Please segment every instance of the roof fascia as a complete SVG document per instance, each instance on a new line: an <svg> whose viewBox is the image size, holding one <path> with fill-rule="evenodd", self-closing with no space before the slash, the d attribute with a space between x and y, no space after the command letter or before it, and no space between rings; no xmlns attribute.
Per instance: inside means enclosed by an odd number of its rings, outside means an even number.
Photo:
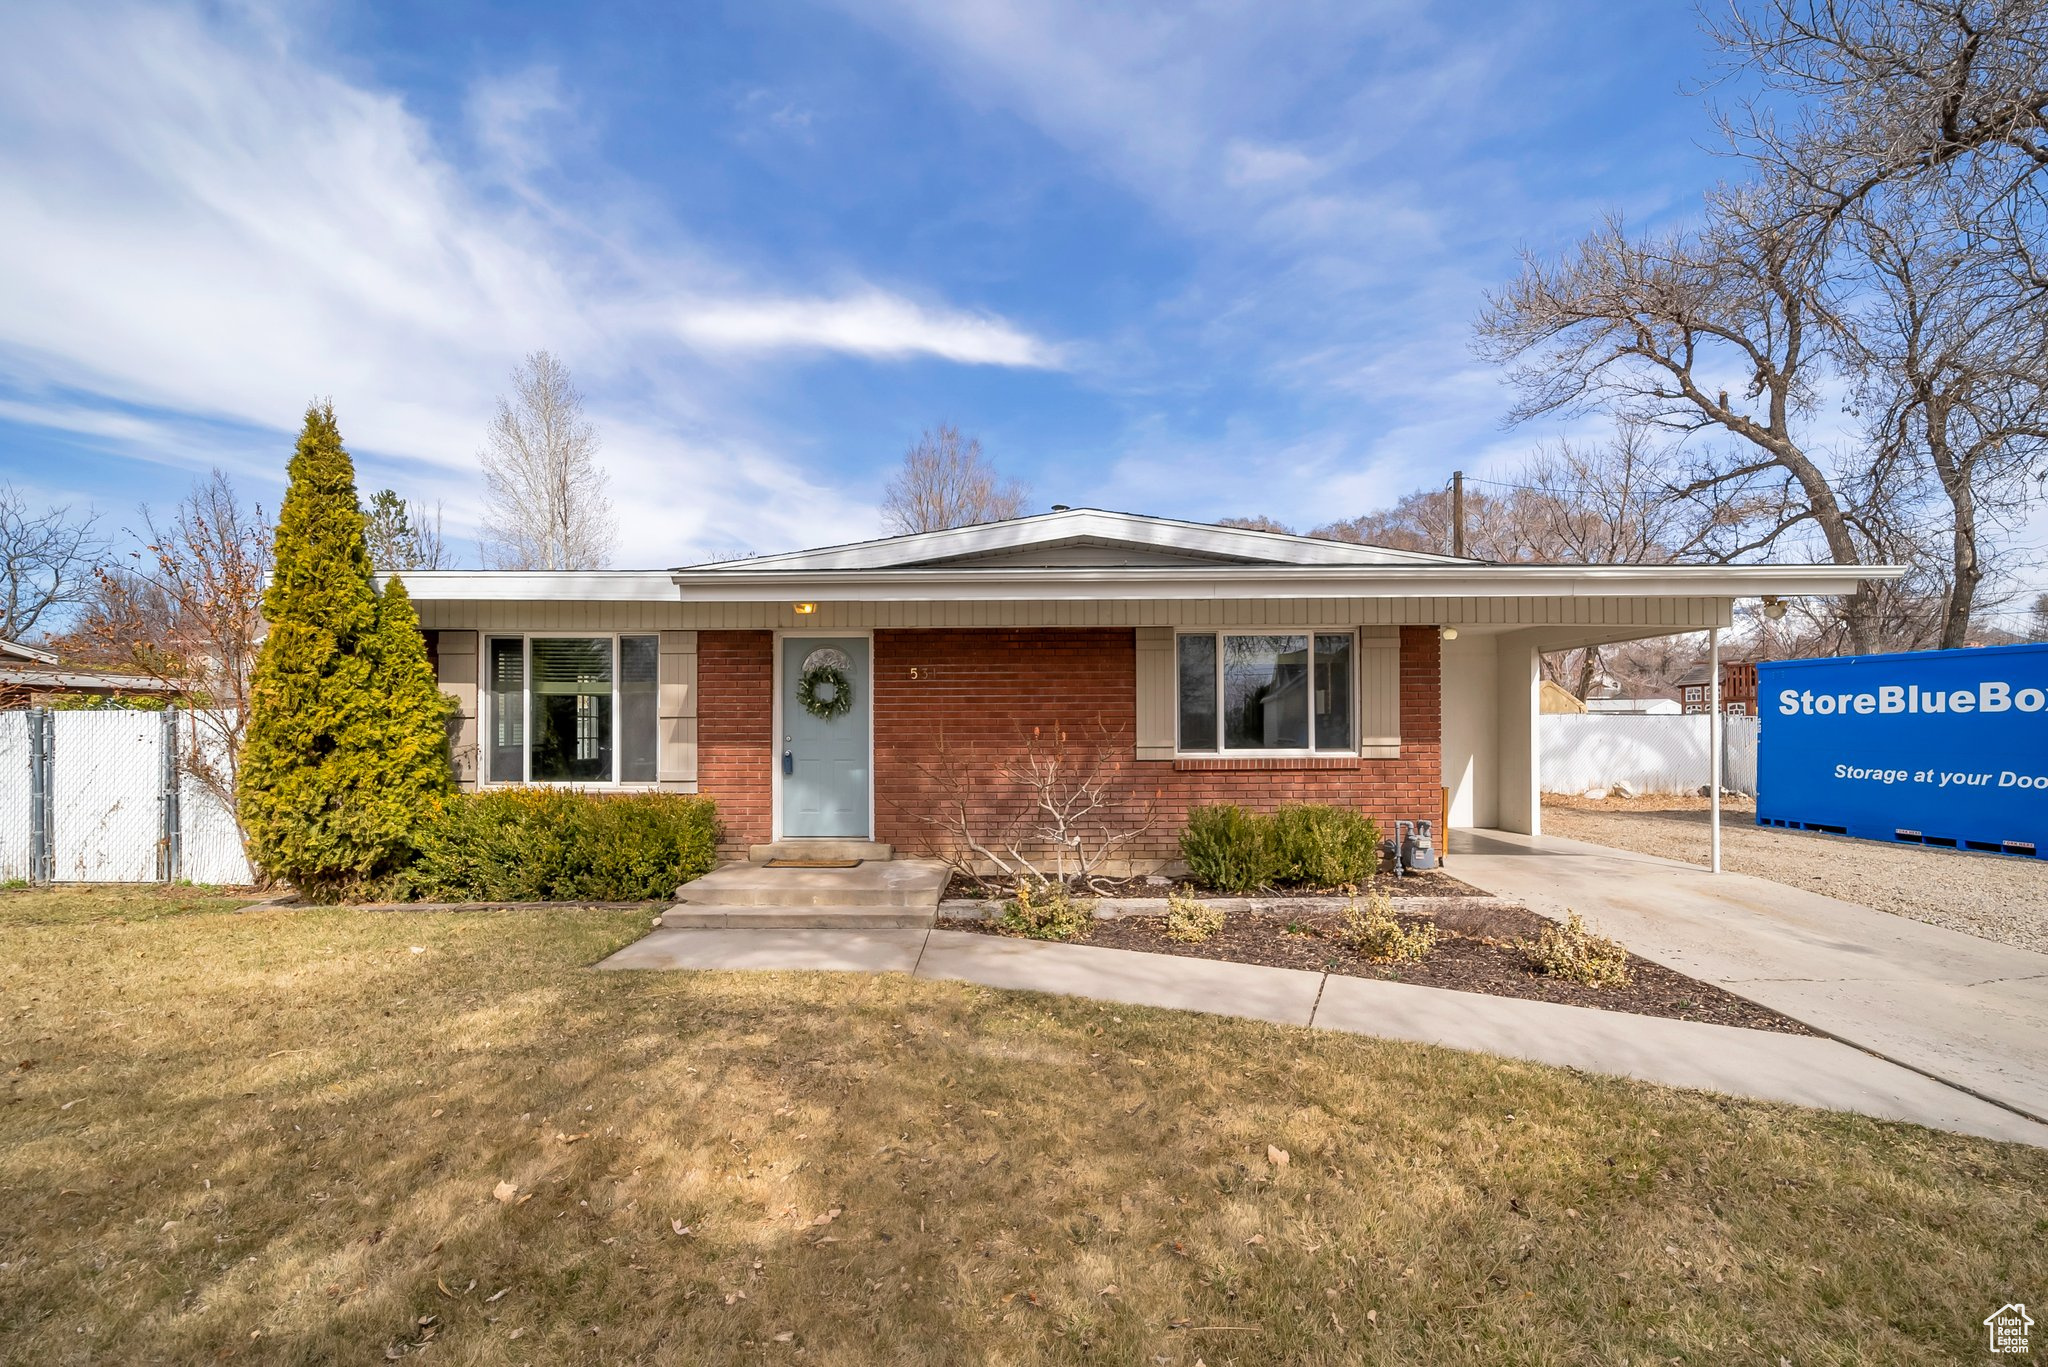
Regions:
<svg viewBox="0 0 2048 1367"><path fill-rule="evenodd" d="M1716 566L1378 565L1364 566L1129 567L1112 570L1066 567L939 570L850 570L818 575L794 571L704 574L677 572L673 577L684 601L954 601L1056 599L1185 599L1299 597L1727 597L1837 595L1853 592L1860 582L1900 578L1903 566Z"/></svg>

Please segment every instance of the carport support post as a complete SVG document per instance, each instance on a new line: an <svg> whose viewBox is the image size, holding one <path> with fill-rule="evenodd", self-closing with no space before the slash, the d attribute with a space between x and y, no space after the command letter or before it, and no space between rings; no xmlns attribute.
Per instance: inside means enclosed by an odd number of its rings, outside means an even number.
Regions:
<svg viewBox="0 0 2048 1367"><path fill-rule="evenodd" d="M1722 730L1723 726L1719 660L1719 628L1709 628L1710 651L1708 696L1710 704L1709 736L1710 766L1710 871L1718 874L1722 871L1721 792L1723 775Z"/></svg>

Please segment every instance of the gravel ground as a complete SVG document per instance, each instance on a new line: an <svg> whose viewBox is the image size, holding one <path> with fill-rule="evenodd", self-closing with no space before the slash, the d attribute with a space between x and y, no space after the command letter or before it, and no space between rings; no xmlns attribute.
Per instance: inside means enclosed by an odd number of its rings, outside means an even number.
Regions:
<svg viewBox="0 0 2048 1367"><path fill-rule="evenodd" d="M1753 826L1753 805L1743 800L1724 804L1723 867L2018 947L2048 953L2048 860L1938 850ZM1544 797L1544 833L1705 865L1710 852L1706 799L1665 796L1600 801L1549 794Z"/></svg>

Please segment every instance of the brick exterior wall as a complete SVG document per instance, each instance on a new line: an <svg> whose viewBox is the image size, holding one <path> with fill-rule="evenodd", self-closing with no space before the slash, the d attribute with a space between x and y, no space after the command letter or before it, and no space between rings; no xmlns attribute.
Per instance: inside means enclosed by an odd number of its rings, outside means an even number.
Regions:
<svg viewBox="0 0 2048 1367"><path fill-rule="evenodd" d="M991 823L1005 802L992 777L1005 757L1019 756L1034 726L1046 740L1063 724L1075 749L1086 749L1100 722L1118 739L1115 790L1125 815L1153 807L1154 827L1129 849L1133 861L1147 865L1177 859L1178 835L1189 806L1228 800L1262 812L1285 802L1317 801L1360 807L1392 833L1393 819L1436 818L1441 804L1439 633L1434 627L1409 627L1402 630L1400 654L1403 744L1399 759L1228 759L1138 762L1130 753L1135 733L1136 637L1130 629L886 630L875 633L876 836L910 853L925 849L936 832L915 814L934 810L948 794L932 773L950 767L976 774L979 809Z"/></svg>
<svg viewBox="0 0 2048 1367"><path fill-rule="evenodd" d="M771 765L774 755L773 716L773 633L768 631L702 631L698 633L698 791L715 799L726 836L722 851L729 856L742 856L746 845L771 840Z"/></svg>
<svg viewBox="0 0 2048 1367"><path fill-rule="evenodd" d="M1398 759L1222 759L1140 762L1130 754L1135 733L1136 647L1131 629L878 630L873 637L876 836L909 855L926 851L937 832L916 815L942 806L949 789L933 775L949 771L966 774L982 820L992 824L1017 796L998 792L996 770L1022 754L1034 726L1045 741L1064 725L1074 752L1090 751L1100 722L1116 740L1114 792L1124 819L1151 805L1154 824L1128 856L1143 868L1178 859L1178 833L1190 806L1228 800L1262 812L1286 802L1315 801L1359 807L1392 834L1394 819L1437 818L1441 802L1439 633L1434 627L1406 627L1400 645L1402 752ZM718 801L729 856L771 838L773 634L761 631L704 631L699 641L699 789Z"/></svg>

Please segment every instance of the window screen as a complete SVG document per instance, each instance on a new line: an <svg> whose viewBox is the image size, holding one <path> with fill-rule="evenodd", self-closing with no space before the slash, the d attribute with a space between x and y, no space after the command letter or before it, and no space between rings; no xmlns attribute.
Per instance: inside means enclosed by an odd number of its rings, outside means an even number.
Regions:
<svg viewBox="0 0 2048 1367"><path fill-rule="evenodd" d="M1178 674L1178 725L1179 747L1183 752L1215 751L1217 730L1216 637L1184 635L1177 640Z"/></svg>
<svg viewBox="0 0 2048 1367"><path fill-rule="evenodd" d="M534 782L605 782L613 779L613 676L612 641L607 638L534 638L530 643L531 750L529 775Z"/></svg>
<svg viewBox="0 0 2048 1367"><path fill-rule="evenodd" d="M1314 698L1314 743L1317 750L1348 751L1354 747L1353 720L1353 635L1346 634L1318 634L1315 639Z"/></svg>
<svg viewBox="0 0 2048 1367"><path fill-rule="evenodd" d="M486 739L485 780L495 783L516 783L524 780L524 642L519 639L493 638L488 645L487 687L490 730Z"/></svg>
<svg viewBox="0 0 2048 1367"><path fill-rule="evenodd" d="M620 638L619 735L620 781L627 783L654 782L658 776L658 687L659 638L651 635Z"/></svg>
<svg viewBox="0 0 2048 1367"><path fill-rule="evenodd" d="M1226 749L1307 749L1309 745L1308 637L1296 635L1224 636L1223 720L1224 744Z"/></svg>

